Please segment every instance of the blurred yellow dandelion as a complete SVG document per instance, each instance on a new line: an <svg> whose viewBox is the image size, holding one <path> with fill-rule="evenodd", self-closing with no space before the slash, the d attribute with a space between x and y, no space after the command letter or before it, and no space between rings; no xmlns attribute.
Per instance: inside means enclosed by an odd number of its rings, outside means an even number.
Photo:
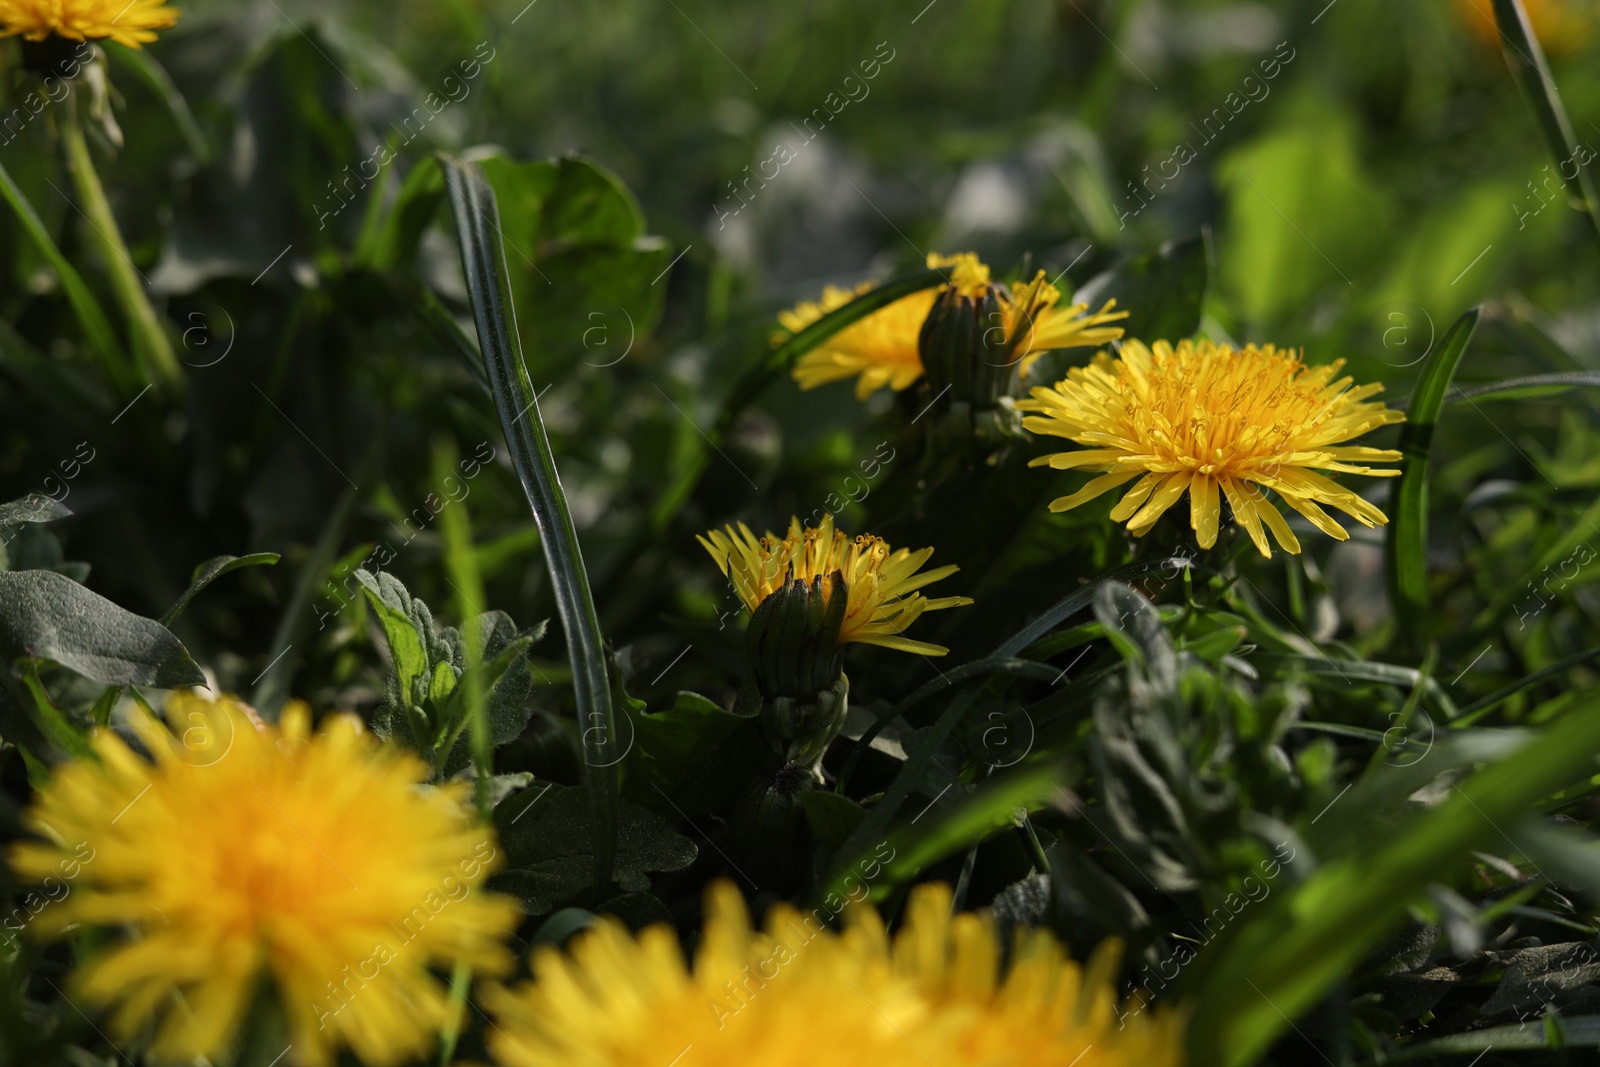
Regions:
<svg viewBox="0 0 1600 1067"><path fill-rule="evenodd" d="M52 35L73 40L108 38L134 50L158 38L154 31L172 27L179 18L179 11L165 5L165 0L0 0L0 37L19 35L30 41L41 41Z"/></svg>
<svg viewBox="0 0 1600 1067"><path fill-rule="evenodd" d="M928 655L946 655L946 647L905 638L902 633L924 612L973 603L968 597L925 598L918 590L959 570L953 564L918 573L933 553L933 548L893 550L883 539L865 534L853 539L834 528L831 514L817 528L806 528L794 517L784 538L769 532L758 539L744 523L696 538L730 580L746 608L753 613L768 596L791 583L819 581L824 605L829 602L839 582L847 592L846 610L837 643L864 643Z"/></svg>
<svg viewBox="0 0 1600 1067"><path fill-rule="evenodd" d="M1101 353L1088 368L1070 370L1067 380L1039 389L1016 407L1031 413L1022 424L1033 433L1067 438L1087 448L1035 458L1030 465L1103 472L1079 491L1051 502L1051 511L1066 511L1139 477L1111 513L1112 521L1127 521L1130 533L1141 536L1187 492L1190 498L1190 521L1202 549L1216 544L1220 517L1219 491L1261 554L1271 555L1264 526L1286 552L1298 553L1301 547L1284 518L1256 487L1272 490L1320 530L1342 541L1349 535L1320 505L1334 506L1369 527L1388 522L1379 509L1317 470L1388 477L1400 472L1366 465L1400 460L1399 451L1339 444L1376 428L1403 421L1404 414L1365 399L1383 390L1380 383L1352 387L1352 377L1334 378L1344 361L1309 368L1295 352L1251 345L1239 350L1210 342L1126 342L1115 360Z"/></svg>
<svg viewBox="0 0 1600 1067"><path fill-rule="evenodd" d="M708 918L692 968L686 965L672 929L657 925L634 937L621 923L605 918L566 954L547 946L534 951L532 981L513 989L491 988L484 1000L496 1019L487 1036L491 1052L501 1067L748 1067L924 1067L933 1062L945 1067L1180 1067L1183 1018L1175 1012L1120 1010L1115 984L1121 952L1116 942L1103 943L1084 967L1068 959L1049 933L1030 931L1019 935L1007 968L992 921L971 913L951 915L951 892L942 884L913 890L904 927L892 939L871 907L852 909L842 934L784 903L771 908L764 931L754 931L738 890L724 881L708 890Z"/></svg>
<svg viewBox="0 0 1600 1067"><path fill-rule="evenodd" d="M1127 316L1126 312L1111 313L1112 301L1094 315L1087 315L1087 305L1059 306L1060 292L1046 281L1042 270L1033 281L1010 289L992 284L989 268L972 252L947 256L932 254L926 260L930 269L950 269L947 284L913 293L861 319L801 358L792 373L802 390L855 377L857 398L863 400L885 386L899 392L914 385L925 373L919 345L922 327L940 295L948 290L980 302L992 288L997 292L1003 321L985 325L1003 328L1013 359L1021 359L1023 374L1041 354L1056 349L1104 344L1121 337L1123 330L1103 324ZM820 301L803 303L779 315L782 328L773 338L779 343L873 288L869 281L852 290L829 286Z"/></svg>
<svg viewBox="0 0 1600 1067"><path fill-rule="evenodd" d="M1523 0L1523 6L1534 34L1542 47L1551 54L1567 54L1579 50L1588 43L1592 35L1600 8L1593 0ZM1480 42L1498 49L1501 45L1501 35L1491 0L1455 0L1454 9L1459 20Z"/></svg>
<svg viewBox="0 0 1600 1067"><path fill-rule="evenodd" d="M76 994L109 1009L114 1032L130 1039L154 1021L154 1057L186 1061L224 1053L263 977L275 984L292 1042L289 1063L328 1065L345 1044L366 1064L393 1065L424 1052L455 1011L448 988L429 971L462 963L494 971L510 963L501 938L516 923L516 904L478 889L498 857L490 832L475 823L459 787L423 788L427 767L403 749L382 745L351 716L334 716L313 736L304 704L290 704L280 726L257 726L237 702L184 698L175 735L146 715L133 725L153 761L141 757L113 732L101 729L92 740L95 757L58 767L27 813L27 825L46 840L13 845L9 859L20 874L38 879L60 870L64 857L90 855L66 897L42 912L35 924L57 933L71 923L126 928L132 935L105 945L73 978Z"/></svg>

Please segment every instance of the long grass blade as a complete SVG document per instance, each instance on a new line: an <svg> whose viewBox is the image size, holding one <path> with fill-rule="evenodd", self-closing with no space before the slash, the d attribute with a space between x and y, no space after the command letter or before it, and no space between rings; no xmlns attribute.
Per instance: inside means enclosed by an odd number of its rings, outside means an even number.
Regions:
<svg viewBox="0 0 1600 1067"><path fill-rule="evenodd" d="M1483 399L1496 400L1524 399L1558 394L1579 386L1600 386L1600 371L1578 371L1534 375L1509 378L1454 392L1446 398L1446 403Z"/></svg>
<svg viewBox="0 0 1600 1067"><path fill-rule="evenodd" d="M662 530L693 492L708 464L713 447L719 446L745 408L779 376L802 357L836 334L876 311L907 296L943 283L947 272L929 269L890 281L869 291L823 317L790 338L745 373L735 385L724 402L717 419L707 434L705 444L685 466L652 510L650 530Z"/></svg>
<svg viewBox="0 0 1600 1067"><path fill-rule="evenodd" d="M1586 215L1596 238L1600 241L1600 202L1585 160L1579 160L1577 140L1537 36L1533 31L1521 0L1491 0L1504 54L1512 75L1534 111L1542 133L1575 206Z"/></svg>
<svg viewBox="0 0 1600 1067"><path fill-rule="evenodd" d="M39 216L5 168L0 163L0 192L15 214L28 236L56 273L76 317L97 356L108 383L115 389L126 390L136 387L137 377L128 365L127 357L106 314L78 272L60 251Z"/></svg>
<svg viewBox="0 0 1600 1067"><path fill-rule="evenodd" d="M617 831L617 765L622 757L616 734L601 631L573 522L520 346L493 189L477 165L442 157L441 162L451 202L482 354L509 451L540 530L559 615L566 635L586 764L585 775L595 830L595 891L602 894L611 882Z"/></svg>
<svg viewBox="0 0 1600 1067"><path fill-rule="evenodd" d="M1429 603L1426 561L1428 476L1428 459L1432 438L1450 383L1473 334L1480 312L1475 307L1456 320L1428 359L1409 404L1400 437L1401 473L1392 492L1386 543L1386 568L1392 601L1404 634L1414 632Z"/></svg>

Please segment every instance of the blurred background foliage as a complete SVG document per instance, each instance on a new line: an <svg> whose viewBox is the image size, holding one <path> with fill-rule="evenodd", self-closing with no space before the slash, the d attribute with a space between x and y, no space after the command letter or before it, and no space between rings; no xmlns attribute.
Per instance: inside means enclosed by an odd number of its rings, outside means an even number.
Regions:
<svg viewBox="0 0 1600 1067"><path fill-rule="evenodd" d="M203 559L259 551L283 557L218 581L172 625L199 665L271 716L290 695L382 719L392 653L356 569L385 570L441 616L460 621L441 515L463 506L488 605L529 628L555 610L538 538L475 363L464 283L436 149L479 159L495 188L520 331L640 753L623 769L635 864L610 903L534 855L521 882L536 918L572 903L692 925L703 883L730 865L719 846L690 863L675 834L738 850L735 793L761 769L732 710L746 671L737 603L692 535L740 518L761 531L822 511L963 568L939 588L978 603L919 622L919 636L952 647L944 664L865 648L850 654L852 737L892 716L871 746L841 741L826 763L849 787L804 807L811 862L772 880L820 890L881 832L908 856L873 893L887 904L919 876L956 881L961 899L1021 921L1052 921L1080 953L1107 932L1129 939L1131 985L1212 936L1198 927L1274 861L1310 893L1365 851L1384 903L1326 926L1358 951L1391 944L1283 1001L1298 1021L1272 1062L1372 1062L1510 1049L1600 1042L1595 852L1522 815L1588 824L1595 790L1555 752L1509 744L1590 699L1599 634L1596 394L1582 389L1448 400L1431 448L1426 555L1431 610L1400 626L1384 595L1383 530L1263 562L1226 543L1189 576L1130 579L1155 605L1101 599L996 653L1005 636L1110 568L1179 547L1176 519L1138 547L1104 518L1111 501L1052 517L1061 476L1023 472L1032 443L981 466L935 476L914 393L857 403L845 384L805 393L778 379L707 449L732 384L770 352L776 312L823 289L919 269L927 252L976 250L1008 278L1042 265L1064 288L1119 293L1138 326L1303 348L1312 363L1340 359L1402 407L1456 316L1483 308L1454 386L1600 368L1600 242L1550 176L1558 166L1495 41L1490 2L938 0L931 4L511 3L196 2L150 52L172 84L112 46L113 122L90 123L92 146L133 259L186 364L178 382L150 388L103 372L58 273L13 211L0 212L0 501L43 492L74 513L49 527L13 526L9 566L60 569L137 614L162 617ZM564 656L549 636L533 644L495 767L573 787L583 772ZM115 307L46 110L0 144L0 165L106 309ZM1600 146L1600 9L1550 2L1569 14L1544 42L1580 147ZM1451 809L1408 796L1520 758L1528 795L1497 794L1504 833L1450 837ZM933 686L951 666L998 656L1036 661L956 703ZM1242 933L1183 970L1189 992L1263 954ZM1431 870L1403 868L1370 821L1436 841ZM1271 1018L1245 1039L1220 1022L1195 1047L1261 1050L1285 1028ZM96 698L58 668L45 670L51 694L75 715ZM3 46L2 116L20 105L15 44ZM28 767L9 749L0 764L11 800L25 798ZM1208 992L1216 1020L1252 1019L1250 1010ZM1042 360L1040 381L1089 357L1080 350ZM1048 764L1051 792L1016 776Z"/></svg>

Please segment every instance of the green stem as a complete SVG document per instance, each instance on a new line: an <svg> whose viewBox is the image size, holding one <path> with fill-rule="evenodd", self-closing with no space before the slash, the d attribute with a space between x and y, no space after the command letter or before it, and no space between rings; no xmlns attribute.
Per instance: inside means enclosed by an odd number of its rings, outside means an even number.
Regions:
<svg viewBox="0 0 1600 1067"><path fill-rule="evenodd" d="M105 264L113 292L128 319L136 353L146 377L165 386L176 386L182 377L179 364L167 335L141 284L142 279L129 253L96 170L79 120L77 94L63 110L61 131L69 168L80 206L94 234L94 241Z"/></svg>

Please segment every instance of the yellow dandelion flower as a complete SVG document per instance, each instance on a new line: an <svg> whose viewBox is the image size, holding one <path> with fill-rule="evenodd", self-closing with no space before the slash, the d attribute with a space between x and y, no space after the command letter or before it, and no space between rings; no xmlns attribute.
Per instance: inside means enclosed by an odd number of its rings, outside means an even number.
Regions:
<svg viewBox="0 0 1600 1067"><path fill-rule="evenodd" d="M9 857L16 871L35 880L58 874L69 856L81 864L66 896L41 913L35 924L55 933L77 923L129 929L132 936L104 947L73 977L76 994L111 1011L112 1030L129 1040L155 1022L153 1055L163 1061L187 1061L225 1052L263 977L272 979L288 1022L292 1063L330 1064L342 1044L368 1065L396 1064L423 1052L453 1014L449 989L429 971L462 963L495 972L510 964L500 938L516 923L516 905L477 889L498 858L490 832L474 822L460 787L420 788L428 769L409 752L381 744L351 716L334 716L313 736L304 704L290 704L279 726L257 726L235 701L180 700L181 732L176 736L147 715L132 724L154 761L139 756L113 732L101 729L92 740L95 757L60 766L29 809L26 823L46 840L13 845Z"/></svg>
<svg viewBox="0 0 1600 1067"><path fill-rule="evenodd" d="M819 585L824 609L840 585L847 592L846 608L836 644L863 643L934 656L947 655L948 648L903 637L904 630L924 612L969 604L973 600L960 596L927 599L918 590L959 570L951 564L918 573L933 552L933 548L893 550L883 539L868 535L853 538L835 529L831 513L817 528L804 528L796 517L782 539L770 532L758 539L744 523L697 537L732 584L747 609L753 613L769 595L795 582Z"/></svg>
<svg viewBox="0 0 1600 1067"><path fill-rule="evenodd" d="M1388 522L1382 511L1317 470L1388 477L1400 472L1365 465L1400 460L1399 451L1339 444L1376 428L1403 421L1404 414L1365 399L1382 391L1381 383L1354 387L1349 376L1333 380L1344 361L1309 368L1295 352L1251 345L1241 350L1207 341L1177 344L1126 342L1117 360L1100 353L1090 367L1071 370L1067 379L1050 388L1038 388L1016 407L1033 413L1022 424L1034 433L1067 438L1088 448L1035 458L1030 465L1104 472L1079 491L1051 502L1051 511L1066 511L1139 477L1110 514L1138 537L1188 491L1191 500L1190 522L1202 549L1215 545L1220 517L1219 490L1263 556L1271 555L1264 526L1287 552L1298 553L1301 547L1283 517L1256 487L1272 490L1320 530L1341 541L1349 535L1320 505L1334 506L1369 527Z"/></svg>
<svg viewBox="0 0 1600 1067"><path fill-rule="evenodd" d="M1101 345L1122 337L1123 329L1104 324L1127 317L1128 312L1113 312L1114 300L1090 316L1086 305L1058 306L1061 292L1047 282L1041 270L1033 281L1011 289L993 284L989 268L973 253L950 255L929 255L929 269L950 268L949 283L905 297L855 323L800 359L791 373L803 390L855 376L857 399L864 400L885 385L898 392L915 384L925 372L920 349L922 327L941 295L947 292L980 302L993 290L998 296L1003 323L983 324L985 329L1003 324L1007 352L1024 374L1041 354L1055 349ZM869 281L852 290L829 286L820 301L803 303L779 315L783 329L773 335L777 344L873 288Z"/></svg>
<svg viewBox="0 0 1600 1067"><path fill-rule="evenodd" d="M948 286L964 293L981 293L989 285L989 270L973 253L962 253L950 256L931 254L926 261L930 269L951 268L949 285L918 291L890 304L846 328L799 360L791 374L804 390L856 376L856 398L863 401L884 386L898 392L913 386L925 373L918 348L921 328L938 296ZM820 302L804 302L778 316L783 329L773 338L780 343L831 312L872 289L873 283L865 282L853 290L827 286Z"/></svg>
<svg viewBox="0 0 1600 1067"><path fill-rule="evenodd" d="M488 1034L489 1049L501 1067L746 1067L924 1067L933 1062L945 1067L1180 1067L1183 1018L1180 1013L1119 1007L1115 984L1121 946L1108 941L1082 967L1069 959L1048 932L1022 932L1006 969L992 920L970 913L951 916L951 892L943 885L923 885L912 892L904 926L892 939L871 907L850 910L842 934L826 928L817 916L780 903L769 910L765 931L754 931L738 890L724 881L708 889L708 918L692 968L686 965L672 930L662 924L634 936L612 918L583 934L568 954L542 946L533 955L533 980L514 989L490 988L484 1000L496 1019Z"/></svg>
<svg viewBox="0 0 1600 1067"><path fill-rule="evenodd" d="M917 347L918 332L936 297L936 290L930 289L908 295L851 325L799 360L791 373L804 390L855 377L857 399L864 400L885 385L896 392L908 388L921 378L923 370ZM852 290L828 286L820 302L805 302L778 316L784 329L775 339L780 342L873 288L869 281Z"/></svg>
<svg viewBox="0 0 1600 1067"><path fill-rule="evenodd" d="M0 37L19 35L30 41L41 41L52 35L73 40L108 38L134 50L158 38L154 31L172 27L179 18L179 11L165 5L165 0L0 0Z"/></svg>
<svg viewBox="0 0 1600 1067"><path fill-rule="evenodd" d="M1105 325L1129 317L1128 311L1114 311L1115 299L1107 300L1099 311L1089 314L1087 304L1059 305L1061 292L1046 280L1046 273L1041 269L1032 282L1016 285L1002 295L1001 305L1006 333L1013 359L1020 362L1020 372L1025 376L1034 362L1046 352L1077 347L1098 347L1119 339L1124 335L1124 329Z"/></svg>

